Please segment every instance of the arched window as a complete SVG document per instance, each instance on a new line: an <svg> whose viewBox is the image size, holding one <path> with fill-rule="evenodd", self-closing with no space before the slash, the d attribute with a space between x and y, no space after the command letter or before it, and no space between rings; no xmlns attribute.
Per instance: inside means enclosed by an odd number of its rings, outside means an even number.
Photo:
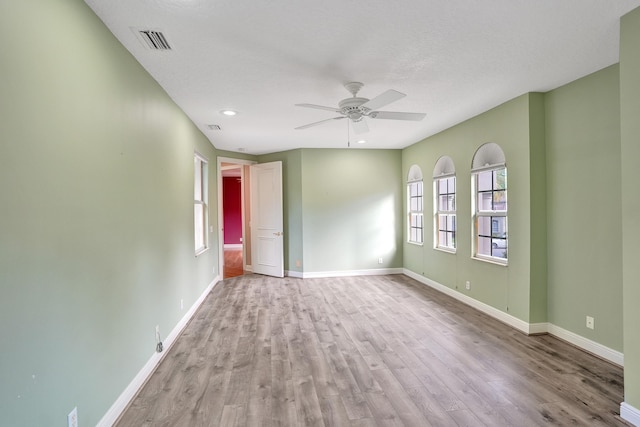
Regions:
<svg viewBox="0 0 640 427"><path fill-rule="evenodd" d="M408 227L407 234L408 243L423 244L423 228L424 224L423 217L423 177L420 167L413 164L409 170L407 182L407 223Z"/></svg>
<svg viewBox="0 0 640 427"><path fill-rule="evenodd" d="M499 145L494 143L486 143L477 150L474 156L472 164L472 202L474 217L474 245L473 252L475 257L482 259L488 259L506 264L508 243L507 224L508 211L507 202L507 173L505 157L503 152Z"/></svg>
<svg viewBox="0 0 640 427"><path fill-rule="evenodd" d="M434 187L434 245L436 248L455 251L456 247L456 184L455 169L453 161L449 156L442 156L437 161L433 171Z"/></svg>

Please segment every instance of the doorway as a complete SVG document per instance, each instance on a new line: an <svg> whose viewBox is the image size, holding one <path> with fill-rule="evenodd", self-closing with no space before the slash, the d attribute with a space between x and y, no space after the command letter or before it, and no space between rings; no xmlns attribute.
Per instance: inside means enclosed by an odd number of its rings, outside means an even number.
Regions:
<svg viewBox="0 0 640 427"><path fill-rule="evenodd" d="M220 245L219 250L220 257L219 262L221 275L223 279L240 276L251 271L250 233L248 223L250 208L249 197L250 191L248 183L249 167L254 162L228 158L218 158L218 209Z"/></svg>

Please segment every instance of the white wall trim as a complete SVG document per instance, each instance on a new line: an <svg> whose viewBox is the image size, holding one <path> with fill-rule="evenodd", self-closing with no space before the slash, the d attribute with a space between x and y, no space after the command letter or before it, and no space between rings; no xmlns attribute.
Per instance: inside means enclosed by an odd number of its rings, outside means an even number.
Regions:
<svg viewBox="0 0 640 427"><path fill-rule="evenodd" d="M529 333L530 335L543 334L547 334L548 332L548 328L549 324L545 322L546 323L533 323L529 324Z"/></svg>
<svg viewBox="0 0 640 427"><path fill-rule="evenodd" d="M285 276L297 278L303 278L303 273L295 271L285 270L284 275L285 273Z"/></svg>
<svg viewBox="0 0 640 427"><path fill-rule="evenodd" d="M226 249L232 250L243 249L243 244L241 243L237 244L224 244L223 248Z"/></svg>
<svg viewBox="0 0 640 427"><path fill-rule="evenodd" d="M160 362L169 350L195 313L206 297L220 280L220 276L216 276L173 329L163 342L164 349L162 353L153 352L153 354L134 378L116 400L98 423L96 427L110 427L114 425L117 420L124 411L140 389L146 382Z"/></svg>
<svg viewBox="0 0 640 427"><path fill-rule="evenodd" d="M624 366L624 357L623 353L612 349L567 330L553 324L549 324L548 328L548 332L553 335L578 347L586 351L611 362L620 366Z"/></svg>
<svg viewBox="0 0 640 427"><path fill-rule="evenodd" d="M622 402L620 408L620 414L623 419L628 422L636 426L640 426L640 410L630 405L625 402Z"/></svg>
<svg viewBox="0 0 640 427"><path fill-rule="evenodd" d="M353 270L337 271L315 272L303 272L301 278L317 278L340 277L356 276L379 275L403 274L404 270L401 268L383 268L379 269Z"/></svg>
<svg viewBox="0 0 640 427"><path fill-rule="evenodd" d="M474 299L457 291L404 268L404 274L416 280L421 283L431 287L464 303L494 318L527 334L531 334L530 324L524 321L502 311L480 301ZM538 330L532 333L540 333Z"/></svg>
<svg viewBox="0 0 640 427"><path fill-rule="evenodd" d="M528 323L502 311L470 297L409 270L404 268L404 274L416 280L458 300L492 317L529 335L548 333L573 345L608 361L620 366L624 366L624 357L622 353L557 326L550 323Z"/></svg>

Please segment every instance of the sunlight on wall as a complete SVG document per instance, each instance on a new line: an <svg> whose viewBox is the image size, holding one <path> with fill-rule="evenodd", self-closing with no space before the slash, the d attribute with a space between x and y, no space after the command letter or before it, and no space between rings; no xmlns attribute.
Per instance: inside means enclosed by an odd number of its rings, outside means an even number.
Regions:
<svg viewBox="0 0 640 427"><path fill-rule="evenodd" d="M372 202L370 206L365 209L370 225L367 230L367 237L365 240L368 244L365 248L364 259L368 260L371 259L378 263L378 258L382 258L382 263L380 267L389 265L397 251L395 225L397 219L395 213L395 209L393 196L386 196L385 198Z"/></svg>

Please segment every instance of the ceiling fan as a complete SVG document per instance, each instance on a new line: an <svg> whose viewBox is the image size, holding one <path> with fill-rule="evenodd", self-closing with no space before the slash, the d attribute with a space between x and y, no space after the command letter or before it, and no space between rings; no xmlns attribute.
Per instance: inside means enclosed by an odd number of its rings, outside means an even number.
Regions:
<svg viewBox="0 0 640 427"><path fill-rule="evenodd" d="M369 128L364 118L418 121L422 120L427 115L423 113L396 112L386 111L377 110L406 96L405 94L391 89L384 92L373 99L369 99L357 96L358 91L363 87L363 83L359 82L348 82L343 85L353 96L340 101L337 108L311 104L295 104L296 106L331 111L340 114L339 116L315 122L295 128L296 130L304 129L322 124L333 120L350 119L353 129L357 134L368 132Z"/></svg>

